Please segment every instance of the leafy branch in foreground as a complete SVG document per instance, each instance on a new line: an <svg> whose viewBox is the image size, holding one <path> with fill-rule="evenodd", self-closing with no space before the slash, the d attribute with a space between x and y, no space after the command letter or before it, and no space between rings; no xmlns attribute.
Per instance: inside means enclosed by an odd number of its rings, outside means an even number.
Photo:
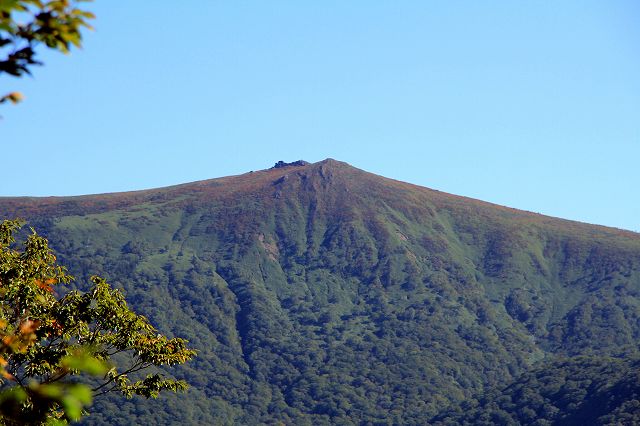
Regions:
<svg viewBox="0 0 640 426"><path fill-rule="evenodd" d="M187 348L185 339L164 337L142 316L136 314L128 307L121 292L112 288L103 278L93 277L93 287L86 293L72 291L61 297L56 296L55 285L67 283L73 279L62 266L58 265L46 239L33 232L25 241L23 250L15 249L14 233L21 227L19 221L4 221L0 226L0 343L0 421L27 424L80 419L83 408L91 403L92 397L111 392L119 392L128 398L133 396L156 397L162 390L183 391L188 387L184 381L170 379L156 373L141 379L133 379L130 375L153 366L170 366L186 362L195 355L195 351ZM93 379L80 381L82 373L97 376Z"/></svg>
<svg viewBox="0 0 640 426"><path fill-rule="evenodd" d="M26 74L31 74L30 67L43 64L36 57L36 47L42 43L49 48L64 53L68 53L72 46L80 47L82 40L81 28L91 29L88 21L95 18L92 13L78 8L77 4L92 0L0 0L0 74L5 73L16 77L20 77ZM0 104L7 102L17 103L22 99L22 95L16 91L0 96Z"/></svg>

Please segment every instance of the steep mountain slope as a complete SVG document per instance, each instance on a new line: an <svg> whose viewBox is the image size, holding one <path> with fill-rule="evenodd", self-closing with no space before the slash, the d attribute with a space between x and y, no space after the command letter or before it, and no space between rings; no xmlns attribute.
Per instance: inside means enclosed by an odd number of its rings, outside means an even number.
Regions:
<svg viewBox="0 0 640 426"><path fill-rule="evenodd" d="M551 218L455 196L376 176L332 159L313 164L299 163L258 172L149 191L81 197L0 199L2 217L24 217L47 237L76 277L100 274L124 290L130 303L164 332L189 338L199 352L198 359L176 372L194 385L188 396L148 402L134 400L117 410L109 398L96 404L99 412L88 419L89 424L130 423L134 417L141 424L181 422L202 423L401 423L422 424L448 406L507 382L549 356L614 355L635 349L640 335L640 234Z"/></svg>

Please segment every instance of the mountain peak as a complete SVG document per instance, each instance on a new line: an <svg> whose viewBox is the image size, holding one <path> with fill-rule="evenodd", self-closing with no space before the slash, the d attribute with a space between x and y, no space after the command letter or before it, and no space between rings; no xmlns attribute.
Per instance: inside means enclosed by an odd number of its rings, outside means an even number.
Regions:
<svg viewBox="0 0 640 426"><path fill-rule="evenodd" d="M600 238L622 236L626 240L640 241L640 234L628 231L563 220L458 196L387 178L364 171L347 163L330 158L312 163L302 160L287 162L280 160L271 168L258 171L182 184L168 187L126 192L68 197L0 197L0 216L7 218L61 217L67 215L85 215L152 204L186 205L191 203L204 204L218 200L239 200L246 196L254 198L259 196L269 200L290 198L327 197L327 205L331 205L338 209L360 211L382 203L390 208L394 208L412 217L430 217L438 211L446 212L451 217L467 217L486 220L513 228L532 225L548 228L565 235Z"/></svg>

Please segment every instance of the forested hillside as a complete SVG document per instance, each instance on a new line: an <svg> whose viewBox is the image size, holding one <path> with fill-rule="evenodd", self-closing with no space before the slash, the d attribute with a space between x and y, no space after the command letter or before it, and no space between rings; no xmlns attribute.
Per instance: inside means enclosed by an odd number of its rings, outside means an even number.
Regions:
<svg viewBox="0 0 640 426"><path fill-rule="evenodd" d="M535 425L635 425L640 424L640 362L637 357L622 358L600 357L577 357L569 359L560 359L536 368L522 376L502 389L493 389L475 399L464 402L450 411L431 420L435 425L489 425L493 424L516 425L520 424Z"/></svg>
<svg viewBox="0 0 640 426"><path fill-rule="evenodd" d="M319 424L418 424L489 419L520 422L543 418L552 424L577 424L587 416L597 416L602 424L638 414L637 363L632 356L640 337L640 234L552 218L448 194L376 176L332 159L313 164L299 162L263 171L149 191L64 198L0 198L1 218L23 217L46 237L80 284L96 273L124 291L131 306L165 333L187 338L199 354L192 362L171 371L193 385L185 396L164 396L158 400L97 400L86 424L254 423Z"/></svg>

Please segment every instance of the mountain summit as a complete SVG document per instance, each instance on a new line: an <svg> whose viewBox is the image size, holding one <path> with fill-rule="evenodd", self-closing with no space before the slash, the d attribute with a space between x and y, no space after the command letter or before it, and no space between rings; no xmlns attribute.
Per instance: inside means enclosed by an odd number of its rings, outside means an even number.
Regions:
<svg viewBox="0 0 640 426"><path fill-rule="evenodd" d="M542 363L562 357L609 357L634 352L640 333L640 234L568 221L499 206L373 175L329 158L317 163L279 162L271 169L153 190L76 197L0 198L0 211L4 217L23 217L48 237L73 274L81 278L98 273L123 289L131 305L150 319L163 333L185 335L200 352L196 360L177 372L194 386L185 400L133 401L117 410L110 400L98 401L98 413L86 419L89 424L109 424L133 421L149 424L189 423L382 424L422 424L454 417L434 417L461 402L474 400L489 388L506 386ZM548 409L556 421L563 411Z"/></svg>

